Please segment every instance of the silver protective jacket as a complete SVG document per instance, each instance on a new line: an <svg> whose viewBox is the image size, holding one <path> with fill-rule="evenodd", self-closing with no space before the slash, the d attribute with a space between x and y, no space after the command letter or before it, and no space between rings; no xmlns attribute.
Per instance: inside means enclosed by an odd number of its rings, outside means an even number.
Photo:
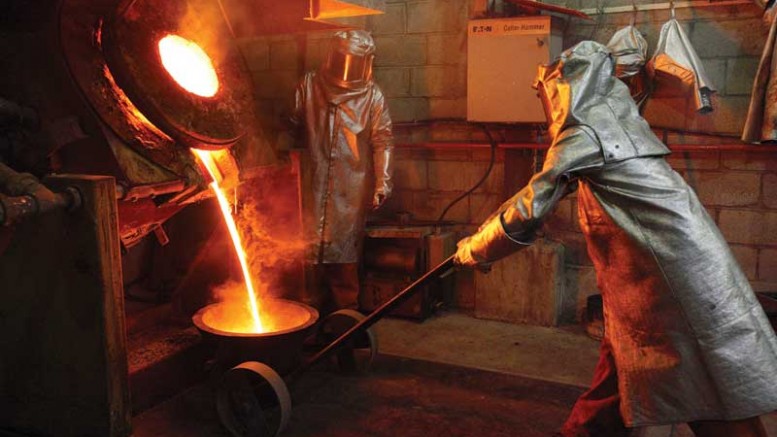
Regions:
<svg viewBox="0 0 777 437"><path fill-rule="evenodd" d="M629 427L706 420L731 420L752 417L777 409L777 339L747 280L716 225L685 180L669 166L664 157L668 151L653 134L628 95L626 86L612 77L612 61L605 48L595 42L582 42L563 54L561 60L542 72L538 86L564 91L548 96L556 128L543 169L499 210L504 233L527 242L544 218L552 211L557 202L577 186L579 220L604 300L605 336L612 345L617 370L622 416ZM638 141L627 143L637 131L641 137Z"/></svg>
<svg viewBox="0 0 777 437"><path fill-rule="evenodd" d="M672 18L662 26L656 50L647 67L654 81L654 86L657 93L663 88L691 89L694 93L696 108L700 113L707 113L713 110L711 99L712 94L716 91L690 41L680 24L674 17L674 10L672 10Z"/></svg>
<svg viewBox="0 0 777 437"><path fill-rule="evenodd" d="M769 32L753 84L749 109L742 136L743 141L756 143L777 141L777 101L774 97L777 93L777 72L775 72L775 51L777 51L777 2L768 8L764 14L764 21L769 27Z"/></svg>
<svg viewBox="0 0 777 437"><path fill-rule="evenodd" d="M367 212L376 196L389 197L392 188L391 167L393 144L392 125L387 104L379 87L371 80L361 87L345 89L332 84L317 72L308 72L297 89L294 120L304 126L305 142L310 164L309 186L303 188L309 192L309 204L304 205L303 224L307 241L311 241L310 260L317 263L352 263L358 261Z"/></svg>

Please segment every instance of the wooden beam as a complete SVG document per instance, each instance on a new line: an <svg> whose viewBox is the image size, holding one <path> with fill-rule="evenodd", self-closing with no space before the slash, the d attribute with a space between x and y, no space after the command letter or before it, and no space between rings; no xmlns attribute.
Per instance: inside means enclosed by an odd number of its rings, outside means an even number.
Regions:
<svg viewBox="0 0 777 437"><path fill-rule="evenodd" d="M25 221L14 229L8 246L0 255L0 404L0 427L25 434L64 437L89 435L96 436L123 437L130 435L130 420L121 264L114 179L110 177L61 175L49 178L44 183L55 191L74 186L82 195L83 205L73 212L57 211Z"/></svg>

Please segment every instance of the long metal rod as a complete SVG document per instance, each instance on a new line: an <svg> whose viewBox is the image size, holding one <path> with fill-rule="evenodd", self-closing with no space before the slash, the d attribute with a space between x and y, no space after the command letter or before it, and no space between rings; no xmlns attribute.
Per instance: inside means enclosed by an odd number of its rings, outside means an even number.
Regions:
<svg viewBox="0 0 777 437"><path fill-rule="evenodd" d="M393 310L431 281L440 277L454 268L453 255L426 273L392 298L386 302L331 343L311 358L289 375L288 379L294 379L314 365L330 355L334 352L346 342L350 340L357 332L366 330L388 313Z"/></svg>
<svg viewBox="0 0 777 437"><path fill-rule="evenodd" d="M678 1L674 2L674 9L688 8L734 6L751 5L754 3L750 0L724 0L718 1L696 0L690 1ZM631 13L635 11L632 5L618 6L607 7L600 9L594 8L590 8L579 10L582 12L589 15L624 13ZM658 3L642 5L635 6L639 12L657 10L669 10L672 6L669 1L664 3Z"/></svg>

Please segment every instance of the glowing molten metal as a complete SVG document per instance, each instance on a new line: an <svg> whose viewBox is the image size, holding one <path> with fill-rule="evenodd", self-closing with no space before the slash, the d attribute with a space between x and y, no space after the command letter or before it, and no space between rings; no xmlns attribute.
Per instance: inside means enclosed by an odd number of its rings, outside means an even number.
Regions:
<svg viewBox="0 0 777 437"><path fill-rule="evenodd" d="M218 151L214 152L192 149L202 162L211 176L213 181L210 185L216 196L233 242L242 270L245 281L251 315L253 320L253 330L250 332L259 333L266 332L259 314L257 295L255 291L249 270L246 256L237 227L236 223L232 214L230 205L219 184L222 179L221 174L214 159L213 154L218 153L227 153L229 152Z"/></svg>
<svg viewBox="0 0 777 437"><path fill-rule="evenodd" d="M204 97L212 97L218 92L219 84L217 75L210 58L200 46L193 42L175 35L167 35L158 42L159 50L162 63L165 68L178 84L191 93Z"/></svg>

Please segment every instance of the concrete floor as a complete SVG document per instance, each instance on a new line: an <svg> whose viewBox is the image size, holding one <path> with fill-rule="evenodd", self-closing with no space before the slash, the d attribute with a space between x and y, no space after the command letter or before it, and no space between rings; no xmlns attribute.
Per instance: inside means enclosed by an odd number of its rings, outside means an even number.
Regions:
<svg viewBox="0 0 777 437"><path fill-rule="evenodd" d="M598 342L588 338L578 327L550 328L517 325L476 319L463 314L449 313L436 316L422 323L397 319L385 319L376 324L382 357L374 374L366 378L347 379L322 372L310 378L313 389L306 390L300 406L295 406L291 424L285 435L302 436L339 436L382 435L375 426L375 418L393 417L400 423L432 428L418 436L453 435L467 436L469 431L480 429L476 434L482 436L518 435L522 437L549 435L563 420L577 395L589 384L598 355ZM211 398L206 389L200 386L187 395L167 402L135 418L135 436L225 436L206 400ZM640 437L692 437L690 430L684 425L675 427L658 427L641 430ZM476 419L459 409L458 403L479 402L484 411L493 407L495 416ZM184 433L169 429L163 433L159 423L168 424L193 415L200 421L187 419ZM777 415L773 414L764 419L770 437L777 437ZM537 417L537 427L530 429L520 428L533 417ZM544 393L545 398L524 399L534 391ZM511 415L520 418L509 429ZM406 411L393 409L402 404ZM424 363L442 363L435 367ZM468 385L458 383L462 380L469 381Z"/></svg>
<svg viewBox="0 0 777 437"><path fill-rule="evenodd" d="M380 353L430 361L553 382L588 387L598 356L598 342L588 337L580 327L549 328L511 324L477 319L463 314L447 313L421 323L397 319L384 319L375 325L380 341ZM694 437L687 425L653 427L635 432L635 437ZM777 411L762 418L768 437L777 437Z"/></svg>
<svg viewBox="0 0 777 437"><path fill-rule="evenodd" d="M512 324L478 319L462 314L448 312L421 323L398 319L383 319L375 325L379 340L381 353L466 367L585 387L589 385L598 357L598 342L585 335L582 330L575 327L563 328L549 328Z"/></svg>

